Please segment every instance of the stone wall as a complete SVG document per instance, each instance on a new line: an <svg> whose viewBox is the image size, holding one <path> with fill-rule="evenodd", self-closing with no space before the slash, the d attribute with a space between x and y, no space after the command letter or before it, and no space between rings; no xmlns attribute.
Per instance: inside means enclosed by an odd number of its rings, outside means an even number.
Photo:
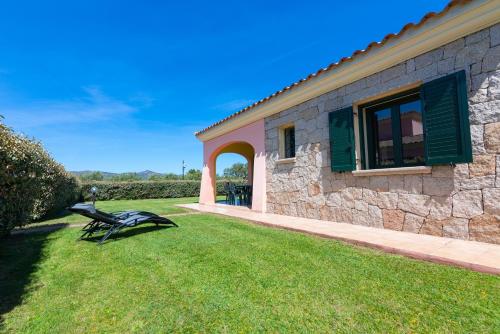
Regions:
<svg viewBox="0 0 500 334"><path fill-rule="evenodd" d="M273 213L304 217L455 238L500 243L500 23L453 42L376 74L330 92L267 118L265 122L266 135L267 211ZM431 174L373 176L353 176L351 172L333 173L330 167L328 113L356 102L420 80L426 82L463 69L467 72L470 118L474 159L474 163L451 166L433 166ZM295 123L296 161L291 163L278 163L278 136L279 126L291 122Z"/></svg>

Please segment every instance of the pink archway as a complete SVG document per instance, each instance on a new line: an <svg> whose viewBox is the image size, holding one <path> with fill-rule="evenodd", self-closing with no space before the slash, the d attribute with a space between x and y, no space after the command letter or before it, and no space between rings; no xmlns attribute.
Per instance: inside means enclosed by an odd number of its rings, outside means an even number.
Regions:
<svg viewBox="0 0 500 334"><path fill-rule="evenodd" d="M233 153L238 154L242 156L246 159L248 166L248 183L253 185L253 168L255 152L253 148L249 143L243 142L233 142L226 145L219 148L219 149L212 153L215 164L215 170L216 168L217 159L221 154L228 153Z"/></svg>
<svg viewBox="0 0 500 334"><path fill-rule="evenodd" d="M200 194L200 204L214 204L216 196L216 160L219 155L225 153L236 153L242 155L248 161L249 171L249 182L253 187L252 210L265 212L266 195L265 164L264 125L264 121L261 120L204 142L204 163Z"/></svg>

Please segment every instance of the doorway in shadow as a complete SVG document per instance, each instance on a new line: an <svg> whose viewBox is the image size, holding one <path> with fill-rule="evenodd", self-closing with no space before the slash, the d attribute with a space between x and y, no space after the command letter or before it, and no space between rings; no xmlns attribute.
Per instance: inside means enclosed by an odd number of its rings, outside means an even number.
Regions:
<svg viewBox="0 0 500 334"><path fill-rule="evenodd" d="M252 195L252 179L253 173L252 169L253 163L253 152L245 156L240 153L228 152L226 153L221 153L217 156L215 161L216 171L216 181L219 185L217 190L220 194L221 187L220 183L222 183L222 195L217 198L216 203L230 205L251 207Z"/></svg>

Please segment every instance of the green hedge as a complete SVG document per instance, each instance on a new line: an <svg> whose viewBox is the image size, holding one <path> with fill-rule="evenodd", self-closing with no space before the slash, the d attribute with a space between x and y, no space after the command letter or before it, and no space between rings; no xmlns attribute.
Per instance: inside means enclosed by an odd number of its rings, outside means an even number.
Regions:
<svg viewBox="0 0 500 334"><path fill-rule="evenodd" d="M97 200L141 199L193 197L199 196L200 190L200 181L184 180L177 181L173 180L171 181L155 181L133 182L91 182L82 184L82 194L85 200L90 200L90 188L95 185L98 189ZM217 194L223 194L224 181L217 181ZM244 184L244 181L230 181L237 184Z"/></svg>
<svg viewBox="0 0 500 334"><path fill-rule="evenodd" d="M0 123L0 236L7 235L14 227L23 225L41 218L46 215L60 210L78 199L80 192L80 184L76 178L65 171L64 167L53 160L40 143L28 138L16 134L9 128Z"/></svg>

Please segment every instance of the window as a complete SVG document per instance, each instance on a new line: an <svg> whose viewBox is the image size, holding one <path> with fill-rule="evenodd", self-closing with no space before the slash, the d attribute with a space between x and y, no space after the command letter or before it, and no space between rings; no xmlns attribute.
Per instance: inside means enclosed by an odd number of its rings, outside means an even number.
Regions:
<svg viewBox="0 0 500 334"><path fill-rule="evenodd" d="M284 129L284 143L285 147L284 156L286 158L291 158L295 157L295 132L294 127L289 127Z"/></svg>
<svg viewBox="0 0 500 334"><path fill-rule="evenodd" d="M425 163L424 152L424 143L422 109L422 105L419 92L409 92L402 96L395 97L363 107L366 117L366 126L368 150L368 159L370 168L385 168L422 165Z"/></svg>
<svg viewBox="0 0 500 334"><path fill-rule="evenodd" d="M354 171L358 168L369 169L443 164L468 163L473 161L469 120L466 78L466 71L459 71L422 84L419 88L359 106L357 113L351 106L329 112L329 125L331 169L334 172ZM359 147L356 147L354 124L358 127Z"/></svg>
<svg viewBox="0 0 500 334"><path fill-rule="evenodd" d="M280 158L284 159L293 158L295 157L295 130L293 126L287 126L280 129Z"/></svg>

